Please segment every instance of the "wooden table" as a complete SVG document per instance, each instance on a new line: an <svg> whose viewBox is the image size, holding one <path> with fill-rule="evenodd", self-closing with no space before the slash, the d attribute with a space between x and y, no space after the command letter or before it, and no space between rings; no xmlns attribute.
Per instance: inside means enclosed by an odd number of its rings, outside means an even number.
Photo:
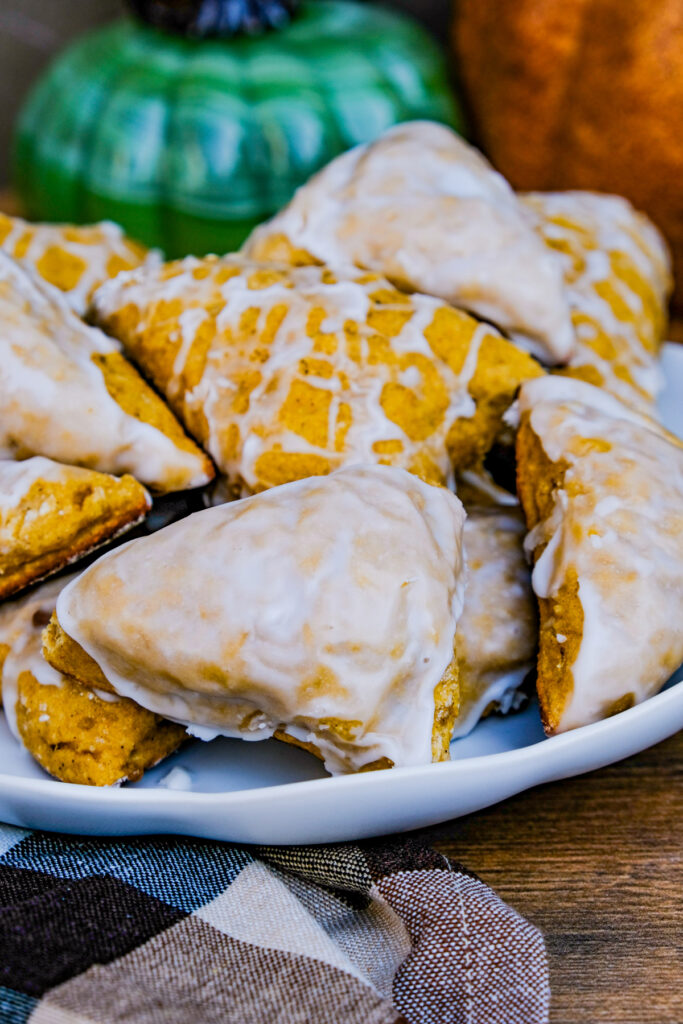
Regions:
<svg viewBox="0 0 683 1024"><path fill-rule="evenodd" d="M683 1024L683 732L634 757L591 774L537 788L487 810L419 833L438 849L467 866L544 932L549 955L552 996L551 1023L563 1024Z"/></svg>

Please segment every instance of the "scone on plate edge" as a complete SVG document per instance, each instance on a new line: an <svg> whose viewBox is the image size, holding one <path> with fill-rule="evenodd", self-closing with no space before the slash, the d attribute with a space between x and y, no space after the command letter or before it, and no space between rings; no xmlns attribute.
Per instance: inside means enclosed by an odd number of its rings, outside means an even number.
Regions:
<svg viewBox="0 0 683 1024"><path fill-rule="evenodd" d="M453 640L464 588L464 567L461 548L464 513L456 496L396 468L367 466L291 483L244 500L206 509L153 535L136 540L98 560L59 596L57 616L44 635L46 660L90 687L103 687L103 677L118 692L157 713L181 722L203 739L218 733L251 741L284 735L320 755L332 773L380 766L420 764L445 759L459 702Z"/></svg>
<svg viewBox="0 0 683 1024"><path fill-rule="evenodd" d="M44 661L41 651L41 638L44 625L51 615L58 595L70 578L61 578L42 585L23 598L0 606L0 679L6 716L12 732L44 769L61 781L89 785L106 786L139 779L145 771L173 752L187 736L183 727L162 719L128 700L86 688L73 678L57 671Z"/></svg>
<svg viewBox="0 0 683 1024"><path fill-rule="evenodd" d="M561 377L549 377L524 385L520 395L521 423L517 438L518 488L530 532L526 542L535 564L531 580L540 608L540 643L537 684L542 716L547 733L560 732L601 719L643 701L658 690L683 660L683 444L650 419L636 413L605 392L585 382Z"/></svg>

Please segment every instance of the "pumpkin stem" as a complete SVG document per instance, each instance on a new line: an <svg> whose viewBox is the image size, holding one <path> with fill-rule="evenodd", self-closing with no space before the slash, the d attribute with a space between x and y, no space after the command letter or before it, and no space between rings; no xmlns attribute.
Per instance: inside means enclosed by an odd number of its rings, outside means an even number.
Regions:
<svg viewBox="0 0 683 1024"><path fill-rule="evenodd" d="M173 33L195 38L218 37L231 37L242 34L252 35L283 28L291 20L300 0L127 0L135 13L149 25Z"/></svg>

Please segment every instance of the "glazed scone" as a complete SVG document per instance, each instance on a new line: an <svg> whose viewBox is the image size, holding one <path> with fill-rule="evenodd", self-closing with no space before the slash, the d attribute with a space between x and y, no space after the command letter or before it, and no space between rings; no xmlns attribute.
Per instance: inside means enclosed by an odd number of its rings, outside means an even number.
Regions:
<svg viewBox="0 0 683 1024"><path fill-rule="evenodd" d="M555 376L525 384L519 397L521 420L517 443L518 487L530 533L525 541L535 563L531 582L540 606L540 642L537 683L543 721L548 733L560 732L595 721L643 701L661 687L683 659L683 444L651 420L631 410L609 394L581 380Z"/></svg>
<svg viewBox="0 0 683 1024"><path fill-rule="evenodd" d="M139 779L145 771L174 751L187 736L182 727L164 720L126 699L86 689L73 679L56 671L45 662L41 653L42 631L54 608L57 597L70 578L61 578L43 585L22 599L0 606L0 647L6 655L0 669L4 709L11 731L45 770L62 781L89 785L106 786Z"/></svg>
<svg viewBox="0 0 683 1024"><path fill-rule="evenodd" d="M188 725L189 732L205 739L217 734L259 741L278 733L315 748L332 773L393 765L415 765L446 759L458 702L453 640L463 600L464 570L461 547L464 512L458 499L446 489L434 487L397 468L371 466L343 469L327 477L304 479L249 498L202 511L149 537L132 541L99 559L61 593L57 605L57 623L44 635L44 656L91 686L100 684L102 672L116 692L160 715Z"/></svg>
<svg viewBox="0 0 683 1024"><path fill-rule="evenodd" d="M353 265L383 274L398 287L433 295L488 320L547 363L563 363L572 353L573 335L561 271L554 256L540 241L510 186L477 151L445 125L417 120L392 127L374 142L357 147L336 158L298 190L288 206L267 223L255 229L243 248L246 255L259 260L281 260L297 264L320 262L335 268Z"/></svg>
<svg viewBox="0 0 683 1024"><path fill-rule="evenodd" d="M157 492L187 489L207 483L214 476L210 461L184 432L172 413L120 352L120 346L97 329L84 324L68 306L60 294L0 250L0 458L23 458L40 454L63 462L117 474L129 473Z"/></svg>
<svg viewBox="0 0 683 1024"><path fill-rule="evenodd" d="M12 650L23 644L26 635L34 629L38 630L41 637L43 630L49 621L56 603L57 596L66 584L75 578L76 574L72 573L42 583L26 594L0 604L0 707L4 708L10 730L16 736L16 719L15 715L16 689L10 692L9 685L3 690L3 678L4 664ZM41 655L41 663L47 671L51 671ZM11 698L5 701L4 696Z"/></svg>
<svg viewBox="0 0 683 1024"><path fill-rule="evenodd" d="M519 197L535 218L538 233L561 261L576 339L575 350L563 372L606 389L626 403L650 415L655 415L655 398L661 386L661 374L657 358L667 321L667 304L672 286L669 255L662 237L651 222L620 197L584 192L532 193Z"/></svg>
<svg viewBox="0 0 683 1024"><path fill-rule="evenodd" d="M175 751L188 737L182 726L164 719L123 698L105 697L83 687L70 677L58 677L58 682L41 683L31 671L22 671L18 677L16 715L17 729L22 742L34 759L50 774L61 781L96 786L110 786L139 780L144 773ZM14 668L14 660L10 659L7 671Z"/></svg>
<svg viewBox="0 0 683 1024"><path fill-rule="evenodd" d="M317 266L299 268L254 262L238 254L224 257L187 258L153 270L136 270L104 285L94 296L93 314L105 329L122 341L126 351L165 396L189 430L204 446L234 489L244 494L360 462L397 465L433 482L444 483L455 467L477 466L491 446L521 381L542 374L539 364L488 326L430 296L402 294L376 274L353 270L342 274Z"/></svg>
<svg viewBox="0 0 683 1024"><path fill-rule="evenodd" d="M64 465L42 457L35 457L24 461L0 460L0 600L5 598L73 562L114 537L131 528L143 519L152 505L145 488L129 475L119 478L89 470Z"/></svg>
<svg viewBox="0 0 683 1024"><path fill-rule="evenodd" d="M85 313L91 295L99 285L123 271L158 261L158 257L124 235L120 227L110 221L87 225L56 224L28 222L19 217L0 213L0 247L10 256L34 270L42 279L60 290L73 310L81 316Z"/></svg>
<svg viewBox="0 0 683 1024"><path fill-rule="evenodd" d="M467 735L484 715L494 711L506 712L519 706L525 698L519 689L534 665L538 639L538 622L534 597L531 589L530 570L524 554L525 523L520 509L491 507L484 509L468 509L464 532L464 543L468 572L463 612L459 621L456 636L456 647L461 706L454 727L454 739Z"/></svg>

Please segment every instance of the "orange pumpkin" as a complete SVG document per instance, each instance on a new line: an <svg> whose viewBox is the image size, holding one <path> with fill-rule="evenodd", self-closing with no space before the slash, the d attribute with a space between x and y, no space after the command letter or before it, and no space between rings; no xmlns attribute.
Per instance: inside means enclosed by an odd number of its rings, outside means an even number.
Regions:
<svg viewBox="0 0 683 1024"><path fill-rule="evenodd" d="M620 193L649 214L666 235L674 251L678 306L683 308L683 2L675 0L456 0L453 41L478 140L495 164L517 189L589 189Z"/></svg>

